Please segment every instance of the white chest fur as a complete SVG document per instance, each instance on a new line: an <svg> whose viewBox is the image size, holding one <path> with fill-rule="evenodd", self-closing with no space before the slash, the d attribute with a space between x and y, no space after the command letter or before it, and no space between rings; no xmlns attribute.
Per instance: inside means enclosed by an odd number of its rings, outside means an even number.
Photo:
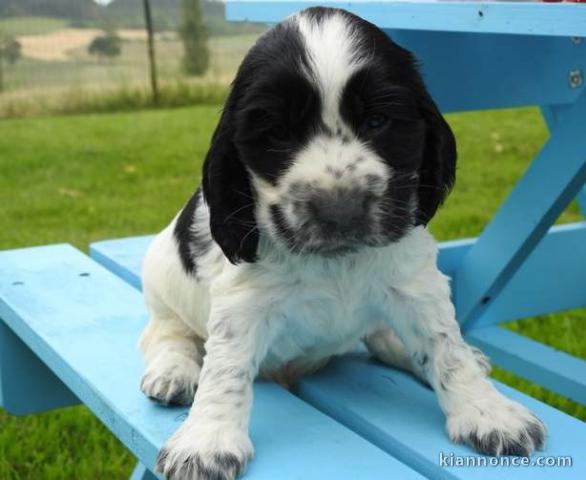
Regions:
<svg viewBox="0 0 586 480"><path fill-rule="evenodd" d="M267 321L275 324L275 335L269 346L268 353L262 365L263 371L276 371L289 364L302 371L311 370L329 357L349 351L364 336L387 320L391 313L385 310L388 303L383 301L393 287L402 285L431 258L435 261L436 248L433 240L426 230L421 227L415 229L405 240L383 248L370 249L338 258L304 257L292 257L279 258L269 254L259 264L252 266L264 293L271 292L267 297L279 299L269 311Z"/></svg>
<svg viewBox="0 0 586 480"><path fill-rule="evenodd" d="M297 256L277 251L261 244L258 263L230 265L216 246L200 260L197 278L184 273L175 252L176 246L172 234L173 223L157 238L147 256L145 264L144 291L152 311L171 311L203 339L207 338L207 327L211 304L215 302L233 302L234 298L224 298L227 291L233 291L239 298L238 303L255 309L271 327L272 336L266 357L260 366L263 372L273 372L292 364L294 369L302 373L320 365L325 359L349 350L367 333L385 321L391 313L381 306L389 303L383 301L392 289L407 283L422 266L435 261L436 247L434 240L425 228L417 227L400 241L385 247L368 249L341 257Z"/></svg>

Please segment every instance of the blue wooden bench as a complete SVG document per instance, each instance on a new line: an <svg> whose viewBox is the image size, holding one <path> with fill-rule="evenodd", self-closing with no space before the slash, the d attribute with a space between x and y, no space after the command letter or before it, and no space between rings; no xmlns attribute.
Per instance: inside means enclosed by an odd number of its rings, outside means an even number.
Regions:
<svg viewBox="0 0 586 480"><path fill-rule="evenodd" d="M355 3L326 1L321 4L342 6L376 23L422 59L427 83L444 112L539 104L552 134L545 146L480 238L443 243L439 259L441 269L452 277L458 315L468 339L483 348L496 364L582 403L586 403L586 362L501 328L498 322L586 305L586 222L550 227L574 196L586 210L586 112L583 75L586 65L586 6L567 4L486 3L480 2L404 2L363 0ZM186 409L160 407L143 397L138 388L142 367L135 344L147 318L140 294L140 263L151 236L99 242L91 247L92 260L69 245L58 245L0 252L0 405L13 414L28 414L83 402L139 459L133 479L150 479L157 451L186 415ZM446 479L505 478L586 479L586 427L584 423L501 384L496 386L537 413L550 427L545 451L531 457L572 457L572 467L504 467L465 468L441 464L440 455L472 456L471 449L449 443L443 426L444 420L432 392L409 376L369 361L364 353L358 352L332 363L327 369L302 381L294 394L270 383L256 382L251 434L259 457L251 463L246 477L254 480L419 478ZM302 1L228 0L227 13L230 20L251 20L273 23L313 2Z"/></svg>

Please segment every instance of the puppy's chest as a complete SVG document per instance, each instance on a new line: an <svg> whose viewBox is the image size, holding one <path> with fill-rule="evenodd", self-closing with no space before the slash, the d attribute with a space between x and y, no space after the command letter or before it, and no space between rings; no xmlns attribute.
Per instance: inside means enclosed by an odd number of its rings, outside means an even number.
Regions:
<svg viewBox="0 0 586 480"><path fill-rule="evenodd" d="M342 278L300 278L300 287L295 290L277 313L278 318L273 319L279 323L277 335L270 347L268 358L277 363L285 363L301 358L311 362L347 351L365 334L382 321L381 314L380 293L375 279Z"/></svg>

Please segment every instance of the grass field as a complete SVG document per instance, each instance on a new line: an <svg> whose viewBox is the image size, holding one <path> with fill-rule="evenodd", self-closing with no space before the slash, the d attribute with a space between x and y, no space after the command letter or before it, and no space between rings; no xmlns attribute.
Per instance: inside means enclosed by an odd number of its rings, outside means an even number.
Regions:
<svg viewBox="0 0 586 480"><path fill-rule="evenodd" d="M0 18L0 32L1 32L7 35L17 36L24 35L37 35L46 34L64 28L68 25L68 21L64 19L53 18L49 17L19 16L21 17Z"/></svg>
<svg viewBox="0 0 586 480"><path fill-rule="evenodd" d="M46 44L39 42L47 55L54 49L56 57L66 59L46 60L24 56L15 65L6 67L5 80L7 91L0 97L9 95L17 96L27 91L43 89L47 91L86 87L119 85L135 83L146 85L148 81L148 70L146 42L139 39L122 41L122 55L110 60L100 60L88 54L87 46L99 32L94 30L71 29L62 31L61 37L52 37L48 35ZM212 37L209 42L211 64L207 72L200 81L212 80L226 84L232 79L238 65L246 52L258 36L256 34L247 35ZM182 48L181 42L171 37L156 42L158 72L161 79L176 79L182 76L181 66ZM66 45L51 44L52 39L66 42L71 36L71 49ZM86 35L84 44L80 35ZM67 31L76 35L66 36Z"/></svg>
<svg viewBox="0 0 586 480"><path fill-rule="evenodd" d="M163 227L183 204L200 178L199 169L218 115L219 105L193 108L135 113L0 121L0 249L57 242L69 242L84 250L94 240L155 232ZM430 227L437 238L441 240L478 235L546 137L546 130L536 109L524 109L494 112L461 114L448 116L459 140L460 157L456 189ZM133 458L93 417L83 406L24 418L13 418L0 411L0 478L4 480L29 479L126 479L133 466ZM582 358L586 358L586 339L583 333L586 310L576 310L512 323L509 328ZM586 408L497 369L493 376L586 421ZM559 221L566 222L581 219L576 206L572 205Z"/></svg>
<svg viewBox="0 0 586 480"><path fill-rule="evenodd" d="M20 40L28 47L29 56L23 56L16 64L5 67L4 82L7 90L0 94L0 118L28 116L66 111L85 111L84 104L92 103L83 97L95 97L102 93L104 97L116 97L119 92L141 89L148 90L149 82L146 43L143 39L123 40L121 56L110 60L100 60L88 54L86 45L100 32L96 30L66 29L52 32L40 36L26 37ZM247 51L257 38L257 34L214 36L209 39L210 63L207 73L200 77L185 77L182 72L182 44L172 34L168 33L156 41L157 60L159 83L164 87L172 88L178 82L196 89L217 86L225 89L231 81L240 62ZM141 34L136 30L121 31L128 37Z"/></svg>

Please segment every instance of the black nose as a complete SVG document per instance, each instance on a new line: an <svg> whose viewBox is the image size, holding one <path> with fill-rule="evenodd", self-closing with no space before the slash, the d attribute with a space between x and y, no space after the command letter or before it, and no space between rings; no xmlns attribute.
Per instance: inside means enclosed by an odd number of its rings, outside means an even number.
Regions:
<svg viewBox="0 0 586 480"><path fill-rule="evenodd" d="M344 230L357 228L365 219L367 215L370 202L369 196L364 192L357 190L338 190L330 192L319 192L312 196L308 203L309 209L315 220L325 224L338 230Z"/></svg>

